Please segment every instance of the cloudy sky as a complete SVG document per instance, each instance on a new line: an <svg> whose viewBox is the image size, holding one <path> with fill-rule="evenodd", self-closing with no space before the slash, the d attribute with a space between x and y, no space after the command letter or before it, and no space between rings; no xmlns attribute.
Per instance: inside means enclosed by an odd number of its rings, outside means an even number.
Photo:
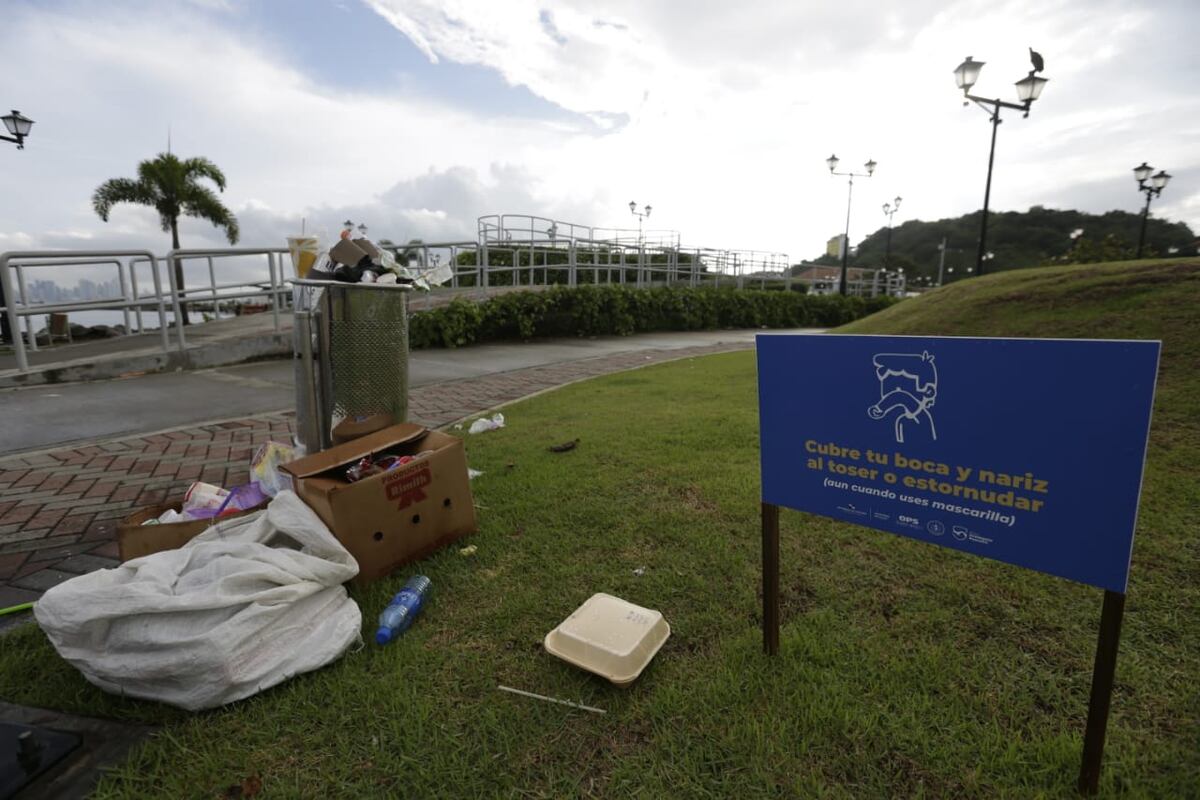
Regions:
<svg viewBox="0 0 1200 800"><path fill-rule="evenodd" d="M174 153L214 159L230 179L224 200L240 217L245 245L279 244L307 218L309 228L335 232L344 218L367 222L373 235L431 240L474 238L476 216L493 212L530 213L598 226L636 226L626 204L654 204L652 226L679 230L685 244L788 252L794 261L818 255L845 223L846 181L829 177L824 159L835 151L845 167L876 159L875 177L856 183L851 235L855 241L884 224L881 203L899 194L905 198L896 222L959 215L981 206L990 127L983 111L962 105L951 72L967 54L987 63L975 92L1015 101L1013 83L1029 71L1028 46L1044 54L1049 83L1028 119L1008 111L999 132L992 207L1023 210L1034 204L1094 211L1141 209L1130 169L1144 159L1176 176L1153 211L1200 228L1200 64L1193 38L1200 27L1200 5L1192 0L909 0L900 4L863 0L341 0L96 0L0 0L0 109L17 108L37 122L24 152L0 142L0 250L36 247L146 247L167 249L152 211L122 205L102 224L89 208L92 190L106 178L133 175L137 162L165 149L169 127ZM185 247L221 243L212 227L189 219L181 226Z"/></svg>

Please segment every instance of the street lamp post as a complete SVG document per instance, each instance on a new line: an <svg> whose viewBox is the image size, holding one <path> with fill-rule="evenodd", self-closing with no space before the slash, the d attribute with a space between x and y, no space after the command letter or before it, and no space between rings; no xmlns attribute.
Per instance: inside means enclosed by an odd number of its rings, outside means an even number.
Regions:
<svg viewBox="0 0 1200 800"><path fill-rule="evenodd" d="M976 274L982 275L984 271L984 255L986 251L987 226L997 127L1001 122L1000 109L1005 108L1022 111L1024 117L1028 117L1032 103L1037 100L1047 80L1037 75L1044 67L1042 56L1030 50L1033 68L1026 77L1015 83L1020 103L1015 104L996 99L980 98L969 93L972 86L976 83L984 62L974 62L970 56L954 70L957 86L964 92L964 106L969 100L989 114L992 125L991 145L989 151L988 168L976 266Z"/></svg>
<svg viewBox="0 0 1200 800"><path fill-rule="evenodd" d="M902 198L898 195L891 204L885 202L882 207L884 213L888 218L888 226L886 242L884 265L885 270L889 269L890 265L890 253L892 230L892 223L894 215L898 210L901 204Z"/></svg>
<svg viewBox="0 0 1200 800"><path fill-rule="evenodd" d="M832 176L848 176L848 189L847 210L845 231L842 244L842 260L839 285L839 293L844 297L847 293L848 258L849 252L849 228L853 181L854 177L871 177L877 165L874 160L868 160L864 165L866 173L842 172L835 171L840 160L835 155L831 155L826 161Z"/></svg>
<svg viewBox="0 0 1200 800"><path fill-rule="evenodd" d="M24 116L18 111L14 109L11 113L0 118L11 136L0 135L0 139L16 143L18 149L24 149L23 141L29 134L34 121Z"/></svg>
<svg viewBox="0 0 1200 800"><path fill-rule="evenodd" d="M1146 194L1146 200L1143 212L1138 244L1135 258L1141 259L1142 255L1146 233L1149 209L1152 198L1160 195L1172 176L1162 170L1152 176L1153 168L1144 162L1134 169L1134 176L1138 183L1138 189ZM1149 178L1150 185L1145 184Z"/></svg>
<svg viewBox="0 0 1200 800"><path fill-rule="evenodd" d="M946 238L943 237L938 247L939 253L938 275L937 284L939 287L943 285L945 265L945 256L947 248Z"/></svg>
<svg viewBox="0 0 1200 800"><path fill-rule="evenodd" d="M11 136L0 135L0 139L16 143L18 149L24 149L24 138L29 135L31 127L34 121L25 117L18 111L14 109L10 114L0 117ZM13 333L9 327L7 315L0 315L0 342L9 343L13 341ZM0 306L4 306L6 302L2 286L0 289Z"/></svg>
<svg viewBox="0 0 1200 800"><path fill-rule="evenodd" d="M937 286L941 287L944 283L944 276L946 271L945 260L947 252L964 252L961 248L948 247L947 240L944 236L937 247L939 254L939 258ZM985 260L989 260L995 255L989 252L985 254ZM948 271L953 272L953 267Z"/></svg>
<svg viewBox="0 0 1200 800"><path fill-rule="evenodd" d="M652 209L650 204L645 205L643 211L638 211L636 201L630 201L629 206L631 213L637 217L639 225L638 246L638 285L640 286L643 281L644 259L643 220L650 216Z"/></svg>

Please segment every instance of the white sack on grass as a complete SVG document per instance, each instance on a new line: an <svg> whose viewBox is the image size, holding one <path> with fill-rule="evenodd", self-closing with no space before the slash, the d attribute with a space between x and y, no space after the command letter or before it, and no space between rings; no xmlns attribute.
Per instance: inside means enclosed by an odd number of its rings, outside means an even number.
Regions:
<svg viewBox="0 0 1200 800"><path fill-rule="evenodd" d="M468 429L468 434L477 434L499 429L505 427L505 418L501 412L497 412L492 418L483 417L475 420Z"/></svg>
<svg viewBox="0 0 1200 800"><path fill-rule="evenodd" d="M110 693L165 702L189 710L207 709L242 699L304 672L314 670L339 658L360 636L362 613L341 584L358 574L358 564L320 520L293 492L283 490L264 511L216 524L179 549L164 551L71 579L48 590L34 607L35 618L61 656L78 668L90 682Z"/></svg>

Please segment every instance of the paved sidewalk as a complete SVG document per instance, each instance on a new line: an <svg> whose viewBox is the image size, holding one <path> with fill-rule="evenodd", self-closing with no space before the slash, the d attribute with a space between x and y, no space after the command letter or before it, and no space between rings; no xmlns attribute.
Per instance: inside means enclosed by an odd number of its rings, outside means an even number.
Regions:
<svg viewBox="0 0 1200 800"><path fill-rule="evenodd" d="M0 389L0 437L0 454L12 455L55 448L66 448L121 437L130 437L217 420L239 419L293 406L296 363L291 357L210 369L143 375L125 379ZM419 349L408 354L408 381L411 388L623 353L674 349L729 342L753 342L757 330L715 331L665 332L618 337L544 339L531 342L494 342L453 349ZM813 333L799 328L795 333Z"/></svg>
<svg viewBox="0 0 1200 800"><path fill-rule="evenodd" d="M0 608L36 599L45 590L72 576L117 565L116 523L134 509L178 496L194 480L230 485L246 482L252 450L269 439L289 440L295 415L288 411L219 422L0 459ZM613 354L428 385L410 390L409 419L431 427L440 427L497 406L582 379L676 359L753 348L753 340L682 348L649 350Z"/></svg>

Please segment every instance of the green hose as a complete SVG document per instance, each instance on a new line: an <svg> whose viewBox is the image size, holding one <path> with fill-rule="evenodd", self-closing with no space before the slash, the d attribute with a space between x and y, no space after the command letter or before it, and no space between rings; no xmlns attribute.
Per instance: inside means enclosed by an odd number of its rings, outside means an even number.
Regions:
<svg viewBox="0 0 1200 800"><path fill-rule="evenodd" d="M2 616L30 609L34 606L34 602L29 602L16 605L6 608L0 609L0 616Z"/></svg>

